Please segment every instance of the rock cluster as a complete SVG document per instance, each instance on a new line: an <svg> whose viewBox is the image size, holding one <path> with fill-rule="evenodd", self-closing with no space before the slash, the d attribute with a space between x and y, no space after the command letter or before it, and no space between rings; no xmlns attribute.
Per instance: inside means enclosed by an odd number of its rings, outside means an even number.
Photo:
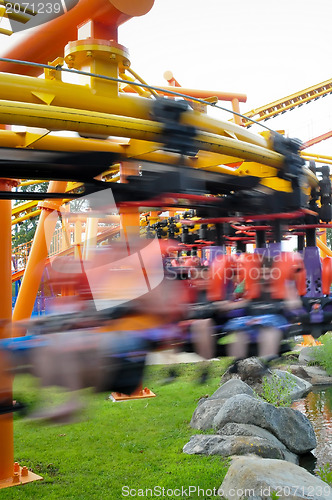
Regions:
<svg viewBox="0 0 332 500"><path fill-rule="evenodd" d="M307 346L302 348L299 354L298 359L298 363L293 365L289 365L289 369L292 373L316 386L323 385L332 385L332 376L329 376L323 368L319 366L310 366L310 363L314 362L316 358L316 352L321 346Z"/></svg>
<svg viewBox="0 0 332 500"><path fill-rule="evenodd" d="M183 451L189 454L215 454L226 456L249 454L253 453L262 457L287 460L298 464L298 456L312 450L316 447L316 438L310 421L300 412L291 408L276 407L257 398L254 392L249 385L238 379L231 379L220 387L211 397L201 399L192 417L190 424L193 428L201 430L215 429L215 434L203 435L197 434L191 437L190 441L185 445Z"/></svg>
<svg viewBox="0 0 332 500"><path fill-rule="evenodd" d="M262 376L273 376L254 358L241 362L236 374L227 371L222 378L222 384L211 397L202 398L194 412L190 424L192 428L203 431L214 429L214 434L194 434L182 450L188 454L219 455L225 457L232 457L232 463L222 484L219 491L221 498L241 500L248 498L255 500L267 500L274 497L287 500L298 499L332 500L332 489L324 482L298 466L300 456L314 449L317 444L313 428L308 418L299 411L289 407L277 407L262 400L258 395L262 390ZM291 374L287 374L293 381L290 396L293 400L310 391L312 386L309 382ZM278 369L274 374L282 381L286 374Z"/></svg>
<svg viewBox="0 0 332 500"><path fill-rule="evenodd" d="M221 384L233 379L238 379L247 383L253 390L256 394L261 395L262 391L263 379L270 380L274 375L285 379L286 375L289 378L291 374L284 371L275 369L273 372L266 367L258 358L252 357L253 358L248 358L238 362L236 373L233 370L229 369L224 373L221 379ZM289 396L292 401L301 397L312 390L312 385L308 377L304 378L303 376L293 373L294 376L291 376L292 386L289 391Z"/></svg>

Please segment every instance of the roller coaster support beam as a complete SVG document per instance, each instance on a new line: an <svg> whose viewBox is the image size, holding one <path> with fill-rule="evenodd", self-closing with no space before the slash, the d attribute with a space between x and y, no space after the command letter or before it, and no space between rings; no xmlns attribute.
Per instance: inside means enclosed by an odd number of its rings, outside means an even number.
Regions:
<svg viewBox="0 0 332 500"><path fill-rule="evenodd" d="M123 72L125 67L129 67L130 65L126 48L112 40L112 41L88 38L86 39L69 42L65 49L65 60L69 67L98 75L102 75L115 79L113 80L108 80L96 77L92 77L82 76L83 84L88 79L90 89L95 92L100 91L112 98L118 98L118 82L115 80L119 78L119 70Z"/></svg>
<svg viewBox="0 0 332 500"><path fill-rule="evenodd" d="M110 115L103 113L96 113L68 108L51 107L46 105L26 104L10 101L0 101L0 122L15 125L22 125L30 127L41 127L50 130L71 130L87 135L127 137L148 141L163 143L164 139L163 132L163 126L159 123L146 120ZM246 160L258 162L270 166L282 169L284 159L282 155L272 150L247 142L211 133L201 133L194 139L197 149L228 155ZM200 123L194 113L183 113L181 119L182 123L195 126L195 122ZM263 144L267 145L267 141L262 138ZM243 130L240 126L236 128Z"/></svg>
<svg viewBox="0 0 332 500"><path fill-rule="evenodd" d="M66 44L71 41L77 39L77 28L92 20L93 24L93 37L98 38L117 41L117 27L133 17L145 15L152 7L155 0L80 0L76 6L63 15L33 30L29 35L28 39L21 39L19 43L8 51L2 54L5 57L13 59L22 59L46 64L61 55ZM31 76L37 76L41 73L38 68L9 63L1 62L0 71L25 74Z"/></svg>
<svg viewBox="0 0 332 500"><path fill-rule="evenodd" d="M12 302L11 261L11 200L0 200L1 239L0 250L0 280L2 293L0 303L0 316L2 323L0 327L0 339L6 338L10 333L10 328L5 326L6 321L10 323L12 315ZM12 479L14 471L13 423L13 418L12 413L0 415L0 440L1 444L0 461L0 486L7 481ZM8 406L12 405L12 391L7 389L12 387L12 382L8 375L6 375L3 369L4 365L4 360L0 359L0 388L1 398L3 398L2 390ZM13 181L9 179L0 179L0 190L5 191L11 191L12 187L17 185L18 181Z"/></svg>
<svg viewBox="0 0 332 500"><path fill-rule="evenodd" d="M110 112L110 113L147 119L151 108L151 101L130 95L120 95L115 98L109 94L108 88L103 92L93 90L87 86L67 83L57 80L34 78L24 76L1 73L0 84L0 93L1 99L39 104L44 104L82 109L93 111ZM114 82L105 81L109 88Z"/></svg>
<svg viewBox="0 0 332 500"><path fill-rule="evenodd" d="M121 227L123 231L123 235L127 244L128 254L130 253L130 237L138 238L140 229L140 215L137 207L121 207L120 218L121 223ZM127 182L127 177L130 176L139 174L139 168L137 163L122 162L120 166L120 182L123 183Z"/></svg>
<svg viewBox="0 0 332 500"><path fill-rule="evenodd" d="M227 92L215 91L211 90L193 89L181 87L167 86L158 86L162 91L156 91L162 95L173 96L174 91L178 91L183 94L187 95L194 98L205 99L211 97L217 97L219 100L232 102L234 98L241 102L246 102L247 98L246 94L242 94ZM134 92L133 88L128 85L123 90L130 93Z"/></svg>
<svg viewBox="0 0 332 500"><path fill-rule="evenodd" d="M41 136L34 134L23 132L4 131L0 130L0 147L22 148L27 147L32 143L36 149L50 151L68 151L72 152L93 151L107 151L121 155L128 159L135 158L139 153L140 161L148 161L165 164L178 164L178 158L171 154L160 151L160 145L148 143L137 144L137 140L127 144L127 141L117 142L114 140L102 140L73 137L63 137L48 135ZM198 153L197 157L190 157L186 159L186 165L200 169L233 175L237 175L235 169L221 165L234 161L234 157L215 154L207 154L203 152L203 154Z"/></svg>
<svg viewBox="0 0 332 500"><path fill-rule="evenodd" d="M69 67L88 72L102 75L116 79L119 77L119 71L124 72L126 67L130 67L130 63L126 49L122 46L113 41L99 40L93 38L94 34L93 30L85 34L89 37L75 42L69 42L65 49L65 60ZM121 224L128 248L128 253L130 253L129 242L131 236L139 237L140 219L139 213L137 208L126 208L122 207L120 215ZM118 83L115 81L110 81L93 77L89 77L89 88L98 93L107 95L115 99L118 97ZM137 164L122 162L120 166L120 182L125 183L128 175L138 175L139 171ZM89 226L91 230L91 237L86 239L85 256L88 257L90 245L93 245L97 235L97 229L96 220L91 220ZM85 75L83 82L88 78Z"/></svg>
<svg viewBox="0 0 332 500"><path fill-rule="evenodd" d="M209 91L200 91L197 91L206 93L204 97L201 94L200 98L208 100L211 102L219 100L228 100L232 102L232 108L236 113L240 113L239 102L246 102L247 97L243 94L224 93ZM181 86L178 81L174 77L172 71L167 71L164 73L164 77L172 88L176 87L180 88L179 92L188 93L188 88L187 92L183 92L184 89L181 90ZM242 125L242 118L238 114L234 114L234 122L238 125ZM199 96L195 94L191 94L194 98ZM196 90L191 90L191 92L197 92ZM166 87L163 88L166 90Z"/></svg>
<svg viewBox="0 0 332 500"><path fill-rule="evenodd" d="M53 200L46 200L40 204L42 210L35 235L24 275L17 299L13 314L13 321L17 321L29 318L31 315L44 269L44 265L48 255L48 249L47 242L51 241L55 227L57 218L49 218L49 215L55 210L59 210L63 200ZM54 181L49 184L48 192L64 192L66 188L67 182L59 181Z"/></svg>
<svg viewBox="0 0 332 500"><path fill-rule="evenodd" d="M18 101L23 103L40 104L47 104L50 110L55 106L107 113L150 120L153 101L149 99L144 99L134 96L121 94L116 97L109 97L108 89L113 83L104 80L104 86L92 89L86 86L66 83L61 81L36 78L28 78L24 76L2 73L0 79L0 98L6 101ZM270 142L264 138L230 122L217 120L197 112L184 114L185 124L194 126L200 130L217 134L225 135L268 148Z"/></svg>
<svg viewBox="0 0 332 500"><path fill-rule="evenodd" d="M332 131L330 131L326 133L307 141L303 144L301 149L304 150L318 143L328 139L332 137Z"/></svg>
<svg viewBox="0 0 332 500"><path fill-rule="evenodd" d="M149 161L164 164L178 164L178 157L174 155L160 150L160 144L148 142L130 141L101 140L75 137L62 137L49 135L45 135L41 137L36 134L15 132L8 130L4 131L0 130L0 147L23 148L32 145L40 150L81 152L84 151L108 151L119 155L129 159L139 157L141 161ZM234 163L235 157L228 155L207 153L204 151L199 151L195 157L187 157L185 161L185 165L198 169L237 176L238 175L257 175L262 176L263 172L255 170L254 165L244 164L238 169L226 166L229 163ZM318 180L314 174L308 169L304 167L308 182L311 187L318 187ZM268 172L268 168L264 167L264 175L274 177L277 175L277 171Z"/></svg>
<svg viewBox="0 0 332 500"><path fill-rule="evenodd" d="M332 156L321 155L317 154L307 153L306 151L302 151L301 153L301 157L307 161L314 161L317 163L322 163L331 165L332 163ZM1 134L1 130L0 132Z"/></svg>
<svg viewBox="0 0 332 500"><path fill-rule="evenodd" d="M316 241L317 245L322 252L327 256L332 257L332 250L319 238L317 238Z"/></svg>

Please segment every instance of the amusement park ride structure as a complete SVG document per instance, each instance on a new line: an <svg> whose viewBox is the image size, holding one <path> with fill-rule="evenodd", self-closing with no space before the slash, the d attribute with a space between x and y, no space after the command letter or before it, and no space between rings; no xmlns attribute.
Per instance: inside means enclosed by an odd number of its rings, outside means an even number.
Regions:
<svg viewBox="0 0 332 500"><path fill-rule="evenodd" d="M296 234L306 270L306 285L304 294L303 333L313 333L316 338L327 330L332 318L329 306L329 291L332 280L331 251L320 241L320 246L329 256L321 260L316 242L316 231L327 229L331 220L331 185L328 167L306 166L305 159L311 160L298 141L287 138L267 128L259 136L247 129L251 123L261 121L332 92L332 79L246 114L240 115L239 102L245 102L245 95L181 88L171 74L166 75L169 87L151 87L132 69L128 50L118 42L117 27L133 17L144 15L152 8L154 0L80 0L71 10L34 30L28 38L0 57L0 164L0 214L2 229L0 252L0 280L2 284L1 316L4 324L30 318L49 253L47 243L51 241L56 222L50 215L67 202L111 187L124 233L178 240L184 249L197 251L202 258L206 255L206 249L221 248L227 253L229 247L245 253L247 243L255 243L258 252L281 252L281 241L284 236ZM12 414L0 415L0 488L36 479L14 467L13 432ZM12 225L37 215L40 221L26 261L13 277L11 239ZM205 110L211 105L218 107L219 99L232 102L233 121L220 121L209 117ZM22 179L50 181L47 193L13 191ZM12 281L23 277L15 307L12 314ZM102 241L118 233L116 228L106 235L100 235L96 224L92 239ZM75 251L81 234L74 236L74 245L61 246L60 252ZM66 83L61 79L65 72L80 79L80 83ZM16 132L11 126L27 126L26 132ZM54 134L59 132L76 132L76 137ZM26 200L12 209L12 199ZM8 327L0 329L2 338L8 337ZM9 3L4 0L2 10Z"/></svg>

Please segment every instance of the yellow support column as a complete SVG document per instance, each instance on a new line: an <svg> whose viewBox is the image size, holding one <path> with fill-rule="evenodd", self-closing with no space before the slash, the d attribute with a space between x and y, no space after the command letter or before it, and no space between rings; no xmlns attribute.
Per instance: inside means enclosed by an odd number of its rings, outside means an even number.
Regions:
<svg viewBox="0 0 332 500"><path fill-rule="evenodd" d="M316 241L317 245L323 254L323 256L327 256L332 257L332 252L330 248L322 241L321 240L320 238L316 238Z"/></svg>
<svg viewBox="0 0 332 500"><path fill-rule="evenodd" d="M126 67L130 66L127 49L123 46L119 44L113 39L100 39L104 34L100 29L101 24L91 21L79 29L79 34L87 38L67 43L65 50L65 60L68 67L77 69L114 78L119 78L119 69L122 74ZM118 98L118 83L115 81L108 81L94 77L83 76L85 83L88 83L89 87L96 92L106 93L109 98Z"/></svg>
<svg viewBox="0 0 332 500"><path fill-rule="evenodd" d="M327 245L327 236L325 228L320 236L321 237L317 238L316 237L316 242L319 238L323 244L324 246L328 248ZM322 258L326 257L328 255L325 250L324 248L320 247L319 246L320 250L320 254Z"/></svg>

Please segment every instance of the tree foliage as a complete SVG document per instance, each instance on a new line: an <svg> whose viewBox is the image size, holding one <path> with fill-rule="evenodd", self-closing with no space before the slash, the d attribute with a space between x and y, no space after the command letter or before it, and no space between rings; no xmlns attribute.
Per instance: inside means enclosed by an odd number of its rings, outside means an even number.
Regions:
<svg viewBox="0 0 332 500"><path fill-rule="evenodd" d="M327 245L331 250L332 248L332 229L327 229L326 231L326 235Z"/></svg>
<svg viewBox="0 0 332 500"><path fill-rule="evenodd" d="M38 221L38 217L33 217L16 224L12 229L12 247L16 247L21 244L31 241L33 239L37 226ZM26 186L20 186L18 190L20 192L46 192L47 190L48 182L39 184ZM14 206L22 204L22 200L15 202ZM38 209L36 207L34 210Z"/></svg>

